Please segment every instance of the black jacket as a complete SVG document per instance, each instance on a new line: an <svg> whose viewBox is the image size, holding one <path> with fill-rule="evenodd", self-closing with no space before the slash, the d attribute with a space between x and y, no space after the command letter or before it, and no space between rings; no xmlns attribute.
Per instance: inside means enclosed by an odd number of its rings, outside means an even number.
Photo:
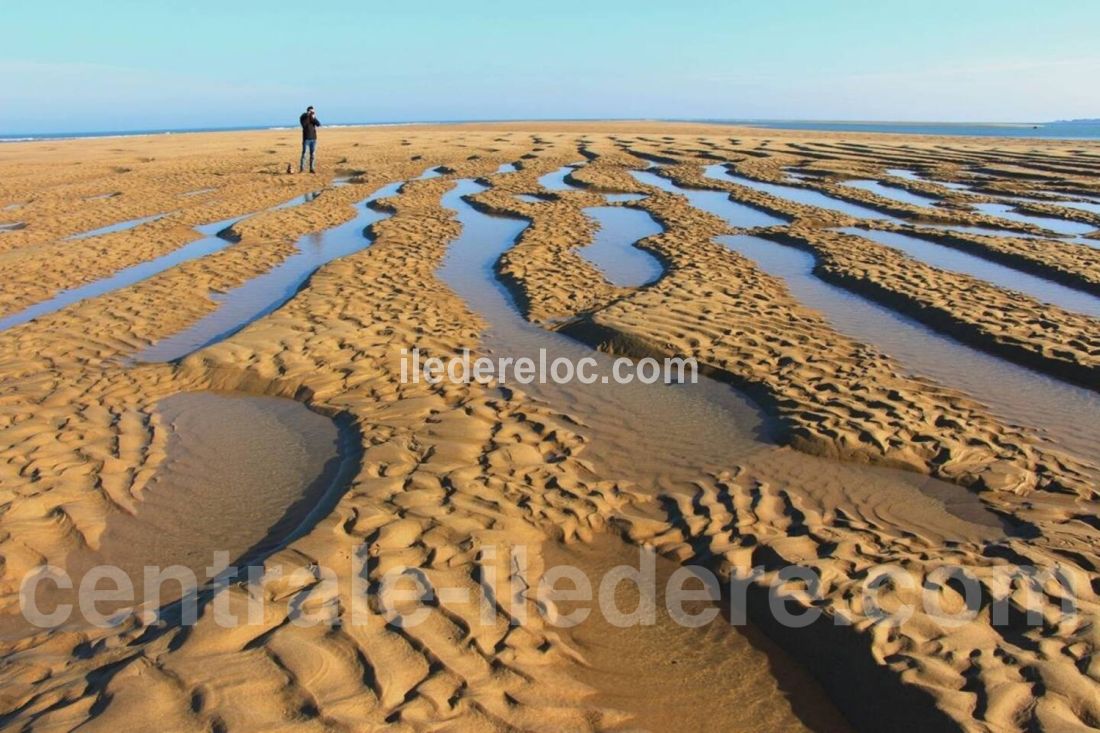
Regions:
<svg viewBox="0 0 1100 733"><path fill-rule="evenodd" d="M302 129L302 140L317 140L317 132L316 128L322 125L314 116L304 112L300 117L300 122Z"/></svg>

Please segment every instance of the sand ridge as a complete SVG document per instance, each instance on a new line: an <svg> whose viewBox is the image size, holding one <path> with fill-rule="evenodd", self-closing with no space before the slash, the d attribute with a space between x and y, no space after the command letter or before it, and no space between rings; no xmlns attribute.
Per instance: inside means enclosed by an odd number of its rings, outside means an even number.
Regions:
<svg viewBox="0 0 1100 733"><path fill-rule="evenodd" d="M0 517L7 604L21 571L95 543L105 513L133 508L163 455L163 432L151 416L156 399L182 391L212 389L288 396L354 424L362 444L359 471L334 510L302 538L265 561L267 569L304 570L293 580L273 581L263 624L225 631L205 615L195 628L146 627L131 617L115 629L45 632L5 644L4 723L30 729L119 727L144 715L177 730L380 729L605 729L629 723L625 713L589 703L591 691L571 680L570 669L585 657L534 615L501 601L489 626L476 622L477 603L440 603L418 630L394 629L376 608L361 608L352 586L351 555L361 551L370 580L401 564L476 593L487 547L583 541L611 528L678 561L698 560L728 576L761 561L772 575L784 561L820 569L828 582L815 602L794 588L789 599L854 621L842 640L814 629L827 648L868 660L911 728L952 725L964 730L1083 729L1100 717L1096 699L1095 552L1090 466L1034 447L1025 433L990 418L965 394L901 374L872 349L839 336L770 278L711 240L727 227L674 196L652 191L639 205L659 217L667 231L642 243L669 264L663 279L637 292L611 288L574 252L593 232L578 213L594 195L567 191L546 204L524 204L512 193L539 193L533 179L581 156L591 161L574 178L610 190L643 190L621 167L631 160L612 137L639 129L662 135L660 151L692 149L709 127L612 124L602 125L483 126L339 132L351 156L362 139L361 178L297 209L265 213L241 226L239 242L213 255L1 334L0 449L5 511ZM878 522L853 507L818 506L793 486L774 486L737 465L661 496L646 496L585 460L584 427L517 390L478 384L428 386L400 382L399 351L405 346L445 355L478 344L483 325L433 274L459 227L439 198L457 177L484 177L494 188L473 198L478 205L532 218L532 226L509 255L510 275L534 321L575 315L654 347L698 354L716 368L760 384L802 448L860 460L878 457L982 487L988 503L1034 528L1035 537L943 542ZM1007 558L1069 562L1086 582L1077 621L1001 635L984 618L952 632L919 615L896 629L874 625L850 599L860 573L873 563L900 563L923 579L954 560L974 569L992 598L1004 593L993 572ZM283 308L177 365L126 365L124 357L211 311L210 291L225 290L282 261L297 236L351 219L351 205L384 183L413 178L430 165L447 165L445 178L410 182L383 204L395 215L376 224L372 247L324 266ZM345 619L355 607L369 622L303 629L288 622L291 607ZM774 688L764 699L783 728L811 727ZM960 602L949 582L933 588L951 609ZM311 574L316 565L338 570L335 587ZM848 698L846 714L864 726L875 724ZM246 590L232 586L225 594L231 607L243 606ZM493 175L498 164L522 160L520 173ZM542 566L536 551L527 585L536 582ZM915 450L930 432L937 448ZM65 179L51 172L42 185Z"/></svg>
<svg viewBox="0 0 1100 733"><path fill-rule="evenodd" d="M1053 374L1091 387L1097 383L1094 363L1100 346L1095 341L1096 319L1069 312L977 280L926 265L886 246L867 247L857 238L821 226L813 219L805 223L799 217L792 226L776 230L775 239L809 248L819 260L819 272L828 279L891 304L899 300L906 311L982 346ZM712 186L695 169L675 168L670 172L674 180L696 188L711 187L736 193L745 189L734 184Z"/></svg>
<svg viewBox="0 0 1100 733"><path fill-rule="evenodd" d="M868 228L900 232L925 238L933 242L956 248L960 250L1094 294L1100 293L1100 250L1085 243L988 236L962 231L950 231L910 225L898 225L891 222L869 222L863 225Z"/></svg>
<svg viewBox="0 0 1100 733"><path fill-rule="evenodd" d="M552 271L572 262L561 257L557 247L527 248L527 233L501 263L506 268L522 255L533 260L522 269L511 270L538 274L520 281L530 317L579 316L566 330L598 343L607 342L629 351L634 340L643 351L691 355L729 375L736 382L765 390L763 395L788 422L789 439L810 452L914 467L964 483L1025 492L1037 484L1093 497L1090 475L1096 470L1065 456L1034 457L1035 446L1013 427L1002 425L965 397L901 375L887 357L838 334L813 313L796 305L779 283L710 239L731 230L716 217L689 207L678 196L651 192L646 200L631 205L645 208L666 226L666 233L639 243L671 264L669 272L659 281L597 310L562 312L560 294L549 305L540 297L551 281L567 292L582 277L554 280ZM607 190L644 190L622 169L601 163L588 165L574 177ZM504 211L517 211L523 204L500 198ZM989 442L981 448L973 438L984 434ZM835 394L846 394L846 405L835 399ZM484 193L477 200L491 201Z"/></svg>

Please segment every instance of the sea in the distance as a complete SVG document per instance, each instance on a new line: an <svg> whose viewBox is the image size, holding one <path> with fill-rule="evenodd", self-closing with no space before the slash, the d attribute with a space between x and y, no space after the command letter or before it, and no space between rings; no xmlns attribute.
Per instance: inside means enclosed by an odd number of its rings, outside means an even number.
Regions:
<svg viewBox="0 0 1100 733"><path fill-rule="evenodd" d="M893 133L898 134L1065 139L1100 139L1100 120L1081 120L1040 123L966 123L944 122L892 122L726 119L709 119L696 121L778 129L820 131Z"/></svg>
<svg viewBox="0 0 1100 733"><path fill-rule="evenodd" d="M72 140L77 139L111 138L215 132L241 132L271 130L298 130L297 124L287 125L182 128L176 129L152 129L108 131L32 133L10 134L0 133L0 143ZM449 124L445 122L435 123L409 122L371 122L367 123L331 124L325 126L331 129L350 127L382 127L406 125L435 124Z"/></svg>
<svg viewBox="0 0 1100 733"><path fill-rule="evenodd" d="M821 131L895 133L901 134L1063 139L1100 139L1100 119L1064 121L1041 123L966 123L944 122L880 122L740 119L667 119L663 121L714 123L777 129ZM0 132L0 143L90 138L180 134L204 132L238 132L271 129L298 129L293 123L285 126L252 126L209 128L131 130L121 131L62 132L13 134ZM445 121L429 121L346 123L334 124L327 127L380 127L401 125L442 124L460 124L464 122L505 122L509 120L449 120ZM578 119L554 121L600 121Z"/></svg>

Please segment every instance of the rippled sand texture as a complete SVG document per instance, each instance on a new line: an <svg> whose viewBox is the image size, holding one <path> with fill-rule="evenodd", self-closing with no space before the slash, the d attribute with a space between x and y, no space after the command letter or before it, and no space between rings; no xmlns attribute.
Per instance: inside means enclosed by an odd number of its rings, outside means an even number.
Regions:
<svg viewBox="0 0 1100 733"><path fill-rule="evenodd" d="M126 730L153 719L164 730L604 730L608 729L1072 731L1100 725L1100 553L1097 549L1100 322L979 279L935 268L868 239L834 231L855 225L904 232L1100 296L1100 235L1060 236L1033 223L982 214L970 204L1016 202L1019 213L1100 227L1100 214L1064 202L1100 199L1100 143L858 135L646 123L517 124L329 130L323 136L319 176L286 175L298 141L282 131L0 145L0 209L16 203L22 228L0 231L0 318L185 246L201 236L194 227L230 219L227 247L0 332L0 725L18 730ZM259 624L223 629L205 612L193 629L122 612L111 626L37 630L17 622L19 580L35 567L86 565L124 515L128 552L140 555L142 507L178 457L160 402L179 393L204 391L290 398L336 421L354 464L334 507L285 544L265 542L266 608ZM715 378L745 392L778 426L778 436L726 465L697 465L677 454L676 469L657 482L624 476L608 465L653 465L653 453L630 460L631 433L664 429L588 419L598 404L550 404L512 387L402 383L401 348L443 356L478 347L487 324L436 276L460 223L440 199L459 178L478 178L490 187L468 200L480 210L531 222L496 267L525 318L594 346L627 353L695 355ZM823 608L826 620L800 630L783 629L756 612L748 630L655 633L553 629L515 587L534 587L548 563L573 562L596 571L637 545L656 549L668 574L675 563L704 564L725 578L763 565L751 593L760 593L786 564L814 568L824 579L815 599L788 585L788 604ZM874 343L856 340L718 237L747 232L629 175L651 165L680 186L713 189L791 223L751 230L776 247L795 247L815 257L814 276L990 359L1031 370L1035 403L1056 392L1073 414L1035 412L1019 395L974 396L957 386L948 363L935 379ZM140 364L132 357L214 312L222 294L281 264L303 236L350 221L368 194L393 181L409 182L378 204L393 215L372 225L372 245L323 265L286 304L223 340L171 364ZM583 213L613 192L646 196L612 204L646 210L665 230L637 244L661 260L663 276L641 288L613 286L578 250L593 241L597 225ZM963 598L936 569L961 564L982 584L981 612L971 623L945 627L921 611L897 626L877 624L860 602L860 582L879 563L914 572L946 610L958 610ZM1048 623L1007 628L990 624L989 604L1006 596L996 570L1008 562L1063 568L1075 584L1079 615L1054 619L1065 589L1051 584L1039 600ZM418 568L435 583L468 590L466 600L441 599L417 628L395 628L359 591L400 565ZM816 190L887 215L870 221L780 198L715 175L714 165L744 178ZM482 585L496 548L528 546L527 570L499 567L490 623L481 622ZM977 511L963 514L913 488L920 475L972 491ZM917 206L845 184L846 179L876 180L938 201ZM243 511L240 531L264 538L272 511ZM564 190L546 191L538 178L575 163ZM866 485L845 484L839 463L869 464ZM243 609L249 590L230 584L218 602ZM288 622L301 609L337 622L308 628ZM596 461L600 442L623 447L618 461ZM82 238L73 235L149 217L130 228ZM617 659L643 681L631 686L615 674ZM318 578L317 567L335 570L335 583Z"/></svg>

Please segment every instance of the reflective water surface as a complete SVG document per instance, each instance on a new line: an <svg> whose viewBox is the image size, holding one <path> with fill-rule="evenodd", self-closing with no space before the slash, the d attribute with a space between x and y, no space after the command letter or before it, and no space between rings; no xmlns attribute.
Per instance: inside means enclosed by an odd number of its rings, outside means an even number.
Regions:
<svg viewBox="0 0 1100 733"><path fill-rule="evenodd" d="M296 242L297 251L271 270L256 277L218 297L218 308L186 329L150 346L135 357L136 361L153 362L173 361L199 349L225 339L254 321L274 311L295 295L310 276L326 263L366 248L371 242L365 230L373 223L389 216L389 212L381 211L370 207L373 201L396 194L402 183L396 182L384 186L356 205L357 216L347 223L322 231L305 235Z"/></svg>
<svg viewBox="0 0 1100 733"><path fill-rule="evenodd" d="M228 563L239 564L257 561L306 533L318 520L327 514L346 488L358 456L350 433L332 420L309 410L305 405L289 399L233 393L191 392L168 396L156 405L158 428L167 434L165 457L145 489L133 515L119 510L109 513L99 549L70 553L65 568L75 578L98 564L114 564L132 577L138 597L142 597L142 568L180 566L193 572L200 584L209 579L206 570L220 551ZM180 595L177 583L166 583L166 602Z"/></svg>
<svg viewBox="0 0 1100 733"><path fill-rule="evenodd" d="M126 230L164 218L165 214L161 213L119 222L95 229L71 235L65 238L67 240L79 240Z"/></svg>
<svg viewBox="0 0 1100 733"><path fill-rule="evenodd" d="M1100 424L1100 394L1072 385L993 356L938 333L916 321L822 280L813 274L815 259L810 253L761 238L743 235L721 237L717 240L753 261L766 272L782 279L795 297L802 303L821 312L837 330L857 340L873 345L894 358L906 369L963 390L988 406L994 414L1010 422L1026 426L1047 435L1059 445L1085 457L1100 461L1100 447L1096 439L1096 426Z"/></svg>
<svg viewBox="0 0 1100 733"><path fill-rule="evenodd" d="M656 281L663 272L663 267L658 259L650 253L634 246L637 241L662 232L661 226L645 211L623 207L591 207L584 210L586 214L596 220L599 226L592 243L576 251L599 268L609 282L620 287L637 287Z"/></svg>
<svg viewBox="0 0 1100 733"><path fill-rule="evenodd" d="M959 487L921 475L819 459L788 450L777 452L770 436L775 427L742 392L702 376L697 383L669 384L612 383L524 384L519 388L579 420L576 428L593 439L584 455L607 469L608 474L625 477L652 491L668 480L694 481L706 469L750 464L781 482L800 482L808 491L848 495L853 501L898 502L910 507L935 505L983 526L999 526L974 495ZM484 189L474 181L462 180L442 199L463 225L462 235L452 243L437 275L491 325L483 337L482 350L493 358L538 358L541 350L548 358L567 357L575 363L586 356L597 359L600 374L610 374L613 357L564 335L525 321L510 291L495 274L496 263L528 225L524 220L487 216L461 199Z"/></svg>
<svg viewBox="0 0 1100 733"><path fill-rule="evenodd" d="M961 191L969 191L974 190L972 186L963 183L929 179L911 170L905 169L892 168L885 170L889 175L914 181L920 181L932 183L952 190Z"/></svg>
<svg viewBox="0 0 1100 733"><path fill-rule="evenodd" d="M1033 225L1064 235L1078 235L1094 231L1098 228L1090 224L1049 217L1043 217L1017 212L1011 204L993 203L975 203L972 208L986 214L1009 220Z"/></svg>
<svg viewBox="0 0 1100 733"><path fill-rule="evenodd" d="M73 288L65 290L50 298L4 318L0 318L0 330L13 327L86 299L104 294L140 282L179 264L217 252L233 243L229 230L236 223L254 214L246 214L199 226L194 228L202 237L164 255L121 270L110 276ZM302 204L312 200L307 197L297 198L273 208L279 209Z"/></svg>
<svg viewBox="0 0 1100 733"><path fill-rule="evenodd" d="M924 207L933 205L937 200L933 197L917 194L901 188L887 185L875 180L856 180L852 181L845 181L844 185L870 192L883 197L907 204Z"/></svg>
<svg viewBox="0 0 1100 733"><path fill-rule="evenodd" d="M937 268L966 274L1008 289L1023 292L1043 302L1050 303L1069 310L1093 316L1100 317L1100 298L1092 295L967 253L951 247L940 245L924 239L894 232L866 230L853 227L839 230L898 249L913 257Z"/></svg>
<svg viewBox="0 0 1100 733"><path fill-rule="evenodd" d="M895 219L889 215L870 208L831 197L821 192L787 185L761 182L732 173L722 164L706 165L705 175L710 178L735 183L782 198L809 206L827 209L858 218L875 219Z"/></svg>
<svg viewBox="0 0 1100 733"><path fill-rule="evenodd" d="M668 192L685 196L694 207L723 218L732 225L745 228L773 226L788 223L784 219L731 199L726 191L712 191L682 187L670 180L651 171L646 171L631 171L632 176L641 183L651 185Z"/></svg>
<svg viewBox="0 0 1100 733"><path fill-rule="evenodd" d="M564 180L576 167L571 164L562 167L552 172L545 174L537 179L540 186L548 190L555 191L570 190L568 189L575 188Z"/></svg>

